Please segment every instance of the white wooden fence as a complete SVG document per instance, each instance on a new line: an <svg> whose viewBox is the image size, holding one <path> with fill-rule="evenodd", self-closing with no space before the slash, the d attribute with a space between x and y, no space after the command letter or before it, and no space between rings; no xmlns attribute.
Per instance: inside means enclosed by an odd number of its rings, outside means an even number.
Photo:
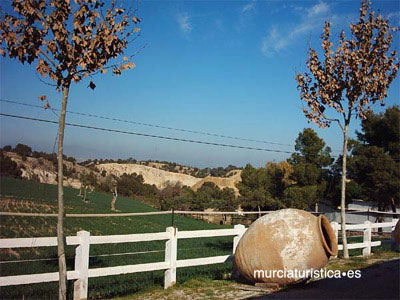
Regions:
<svg viewBox="0 0 400 300"><path fill-rule="evenodd" d="M392 222L378 223L371 223L370 221L366 221L362 224L346 224L346 230L353 231L363 231L363 243L348 243L348 249L363 249L363 256L371 255L371 247L377 246L381 246L381 241L372 241L372 232L374 229L383 228L389 227L393 233L393 231L397 221L395 218ZM341 224L332 221L331 225L335 233L337 240L339 236L339 232L341 229ZM343 250L343 244L338 244L338 250Z"/></svg>
<svg viewBox="0 0 400 300"><path fill-rule="evenodd" d="M150 271L161 270L165 270L164 288L168 288L176 283L176 268L222 263L231 260L233 255L228 255L191 259L177 260L177 239L197 238L227 236L234 236L232 253L234 253L236 247L241 237L246 230L245 225L237 225L232 229L202 230L179 232L177 228L171 227L166 228L166 232L122 235L98 236L91 236L89 232L85 231L78 232L76 236L66 237L66 245L78 245L75 252L75 267L73 271L67 271L67 280L75 280L74 287L74 299L87 299L88 285L88 278ZM89 253L90 245L99 244L122 243L156 241L159 240L166 240L165 255L165 260L161 262L130 265L89 269ZM0 287L5 286L57 281L59 280L59 275L57 271L52 273L32 274L27 275L7 276L0 277ZM0 239L0 248L44 247L53 246L57 246L57 237L41 237L37 238L22 238Z"/></svg>
<svg viewBox="0 0 400 300"><path fill-rule="evenodd" d="M175 284L176 280L176 268L222 263L229 261L233 258L233 254L220 256L189 259L177 260L177 239L198 238L228 236L234 236L232 253L234 253L239 240L246 230L245 225L235 225L233 229L200 230L179 232L177 228L171 227L166 228L166 232L122 235L96 236L91 236L89 232L85 231L78 232L76 236L66 237L66 245L77 245L75 252L75 267L73 271L67 271L67 280L75 280L74 287L74 299L87 299L88 289L88 278L142 272L160 270L165 270L164 287L167 288ZM166 240L165 255L165 260L161 262L130 265L89 269L89 255L90 245L100 244L155 241L157 240ZM364 224L350 225L346 226L348 230L364 230L364 241L360 243L348 244L349 249L363 248L363 255L371 255L371 247L381 245L380 241L371 242L371 233L373 228L388 227L395 227L396 221L387 223L375 223L365 222ZM0 286L6 286L58 281L59 277L58 272L10 276L6 276L0 277ZM57 237L40 237L38 238L13 238L0 240L0 248L44 247L57 246ZM340 224L336 223L331 223L337 237L340 229ZM342 250L342 245L339 245L339 250Z"/></svg>

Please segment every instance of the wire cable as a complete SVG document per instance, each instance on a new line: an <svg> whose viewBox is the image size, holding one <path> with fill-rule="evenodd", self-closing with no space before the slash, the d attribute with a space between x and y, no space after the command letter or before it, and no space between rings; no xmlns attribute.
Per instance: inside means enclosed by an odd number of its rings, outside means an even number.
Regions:
<svg viewBox="0 0 400 300"><path fill-rule="evenodd" d="M148 123L134 121L117 118L98 115L81 112L67 110L67 113L97 118L133 124L145 126L165 129L189 133L192 133L204 135L216 137L225 138L244 141L253 142L259 143L293 147L295 145L259 140L255 139L251 139L240 137L225 135L193 130L178 128ZM0 98L0 101L3 102L9 103L31 107L39 108L43 108L42 106L15 101ZM58 109L52 108L52 111L61 111Z"/></svg>
<svg viewBox="0 0 400 300"><path fill-rule="evenodd" d="M101 131L111 132L118 133L141 136L161 139L177 141L208 145L224 147L241 149L262 151L267 152L271 152L291 154L293 152L282 150L272 149L252 147L236 145L210 142L203 141L197 140L186 139L174 137L157 135L148 134L137 132L128 131L113 129L98 127L80 124L66 122L65 125L68 126L82 128L91 129ZM30 117L11 114L0 113L1 116L9 117L14 118L34 121L41 122L45 123L58 124L58 121L36 118Z"/></svg>
<svg viewBox="0 0 400 300"><path fill-rule="evenodd" d="M66 122L65 125L68 126L96 130L101 131L118 133L125 134L148 137L168 140L200 144L232 148L250 150L279 153L292 154L294 152L283 150L273 149L253 147L236 145L219 143L196 140L186 139L174 137L157 135L128 131L106 128ZM0 116L10 117L15 118L28 120L47 123L58 124L58 121L36 118L24 116L10 114L0 113ZM331 158L338 158L340 155L331 155ZM368 158L368 160L378 160L378 158ZM394 158L393 161L400 161L400 159Z"/></svg>

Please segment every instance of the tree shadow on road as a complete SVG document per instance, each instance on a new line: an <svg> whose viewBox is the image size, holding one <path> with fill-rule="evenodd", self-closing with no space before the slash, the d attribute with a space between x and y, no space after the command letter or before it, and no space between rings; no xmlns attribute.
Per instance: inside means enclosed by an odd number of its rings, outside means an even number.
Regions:
<svg viewBox="0 0 400 300"><path fill-rule="evenodd" d="M325 279L314 281L304 285L296 285L291 287L286 290L257 297L248 298L248 300L277 299L400 299L400 283L399 279L400 269L400 259L396 259L379 264L361 270L361 278L357 279L355 278Z"/></svg>

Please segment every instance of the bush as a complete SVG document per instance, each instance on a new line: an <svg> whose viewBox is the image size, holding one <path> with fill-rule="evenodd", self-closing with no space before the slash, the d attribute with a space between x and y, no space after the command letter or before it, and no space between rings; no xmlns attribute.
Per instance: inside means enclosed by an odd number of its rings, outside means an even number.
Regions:
<svg viewBox="0 0 400 300"><path fill-rule="evenodd" d="M40 179L38 175L34 173L33 173L31 177L32 182L33 181L40 182Z"/></svg>
<svg viewBox="0 0 400 300"><path fill-rule="evenodd" d="M8 145L7 145L3 147L3 150L9 152L12 150L12 146Z"/></svg>
<svg viewBox="0 0 400 300"><path fill-rule="evenodd" d="M139 196L153 196L157 195L158 190L154 185L144 184L144 180L142 175L138 175L135 173L127 175L129 174L124 173L121 177L117 179L117 189L121 195L130 196L136 195Z"/></svg>
<svg viewBox="0 0 400 300"><path fill-rule="evenodd" d="M20 169L17 164L8 157L3 155L3 154L1 151L0 158L0 176L8 176L16 178L21 178L22 173Z"/></svg>
<svg viewBox="0 0 400 300"><path fill-rule="evenodd" d="M32 154L32 148L24 144L20 144L20 143L15 147L15 151L18 155L25 156L31 156Z"/></svg>

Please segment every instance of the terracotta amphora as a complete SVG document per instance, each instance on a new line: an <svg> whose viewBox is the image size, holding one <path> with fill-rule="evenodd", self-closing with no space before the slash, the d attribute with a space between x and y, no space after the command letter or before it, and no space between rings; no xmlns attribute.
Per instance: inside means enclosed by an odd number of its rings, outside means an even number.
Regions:
<svg viewBox="0 0 400 300"><path fill-rule="evenodd" d="M317 217L308 212L296 209L283 209L268 214L255 221L244 234L239 242L234 255L234 265L243 277L255 283L270 283L284 285L303 281L312 276L308 273L320 269L326 265L330 256L336 256L338 252L337 240L333 230L327 218L322 215Z"/></svg>
<svg viewBox="0 0 400 300"><path fill-rule="evenodd" d="M395 227L394 234L394 238L397 244L400 245L400 219L399 219Z"/></svg>

